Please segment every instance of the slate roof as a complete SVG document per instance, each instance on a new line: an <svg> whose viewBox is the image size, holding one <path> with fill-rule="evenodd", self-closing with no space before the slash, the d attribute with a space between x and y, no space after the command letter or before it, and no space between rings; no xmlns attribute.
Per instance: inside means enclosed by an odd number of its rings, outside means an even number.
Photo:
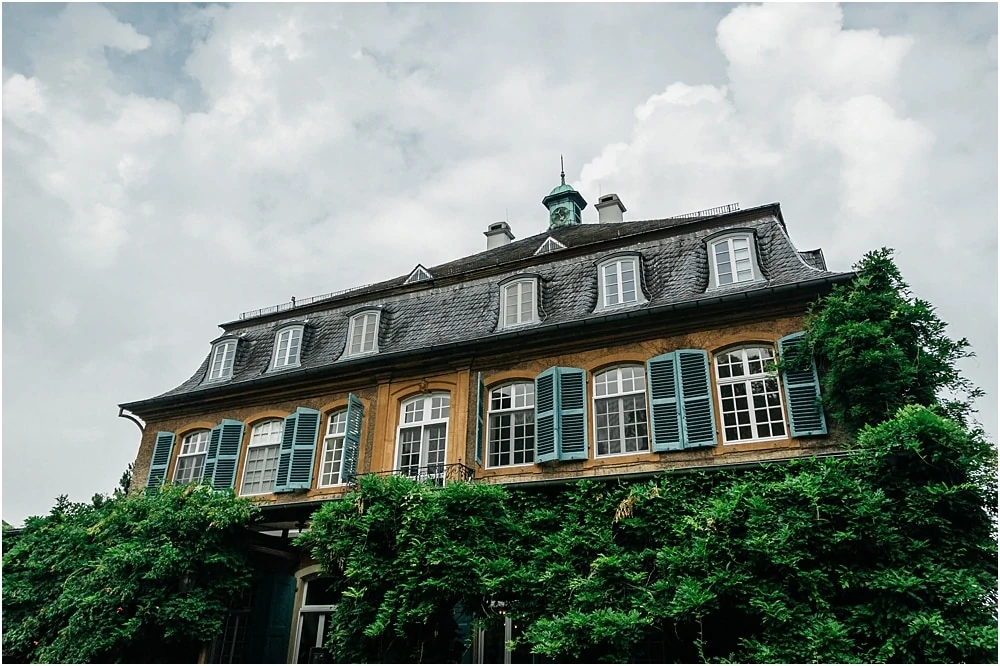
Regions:
<svg viewBox="0 0 1000 666"><path fill-rule="evenodd" d="M668 219L559 227L528 238L428 269L434 279L404 286L405 275L282 315L225 323L226 334L240 337L232 378L222 382L205 382L210 353L189 380L152 400L191 393L223 385L240 386L266 375L291 374L340 363L347 340L349 317L366 306L380 308L379 353L369 360L375 366L382 355L438 345L473 341L498 334L500 281L522 272L540 277L539 327L602 316L606 311L594 313L598 298L596 262L611 254L626 251L641 254L642 287L648 302L625 309L641 310L669 304L679 304L713 295L747 292L823 278L843 278L851 274L827 271L820 250L798 252L787 235L777 203L712 218ZM706 238L728 229L752 229L763 279L719 288L710 287ZM293 322L306 322L300 367L276 371L269 370L276 330ZM535 256L535 251L550 235L568 248Z"/></svg>

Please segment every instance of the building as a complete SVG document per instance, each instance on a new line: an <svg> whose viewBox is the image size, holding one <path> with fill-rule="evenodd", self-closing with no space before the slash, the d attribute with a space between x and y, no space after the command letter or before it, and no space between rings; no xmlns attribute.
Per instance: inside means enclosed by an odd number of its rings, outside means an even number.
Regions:
<svg viewBox="0 0 1000 666"><path fill-rule="evenodd" d="M203 481L260 499L265 517L260 525L255 586L207 657L213 661L304 661L317 658L333 604L315 578L319 569L287 542L321 503L343 495L358 474L404 474L437 483L460 479L500 484L549 484L569 479L650 475L668 469L744 465L838 452L842 438L821 412L816 368L777 375L768 368L774 358L798 344L807 304L853 274L828 271L821 250L796 251L777 203L740 211L735 205L672 218L624 222L625 206L614 193L599 198L599 223L581 223L587 201L564 180L542 200L551 221L547 232L517 241L504 221L488 226L486 251L383 282L252 312L226 324L192 378L160 396L120 406L147 422L135 464L134 478L149 485ZM492 648L479 639L474 652L481 660Z"/></svg>

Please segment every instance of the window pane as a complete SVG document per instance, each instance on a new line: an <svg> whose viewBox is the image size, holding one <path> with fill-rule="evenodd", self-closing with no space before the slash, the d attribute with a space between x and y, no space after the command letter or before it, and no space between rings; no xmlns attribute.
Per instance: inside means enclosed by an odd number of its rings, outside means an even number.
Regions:
<svg viewBox="0 0 1000 666"><path fill-rule="evenodd" d="M321 467L321 476L320 485L325 486L334 485L340 483L340 476L343 454L344 437L329 437L325 440L323 457Z"/></svg>

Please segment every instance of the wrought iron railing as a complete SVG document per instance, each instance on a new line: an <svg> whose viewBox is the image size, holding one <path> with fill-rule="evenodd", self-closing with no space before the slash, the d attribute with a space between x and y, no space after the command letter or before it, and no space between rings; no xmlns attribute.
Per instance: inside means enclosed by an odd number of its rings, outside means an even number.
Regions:
<svg viewBox="0 0 1000 666"><path fill-rule="evenodd" d="M293 297L291 301L268 307L241 313L239 317L240 320L250 319L269 314L285 311L297 307L311 304L338 296L345 295L349 293L366 289L373 284L366 284L338 291L300 299L296 299Z"/></svg>
<svg viewBox="0 0 1000 666"><path fill-rule="evenodd" d="M707 217L739 211L739 203L731 203L723 206L702 210L681 215L673 216L669 219L682 219Z"/></svg>
<svg viewBox="0 0 1000 666"><path fill-rule="evenodd" d="M467 482L472 481L475 473L473 469L468 467L461 463L454 463L450 464L440 464L424 466L411 466L369 473L380 477L393 476L409 477L415 480L427 482L433 485L442 486L450 482L462 481ZM356 488L360 475L350 484Z"/></svg>

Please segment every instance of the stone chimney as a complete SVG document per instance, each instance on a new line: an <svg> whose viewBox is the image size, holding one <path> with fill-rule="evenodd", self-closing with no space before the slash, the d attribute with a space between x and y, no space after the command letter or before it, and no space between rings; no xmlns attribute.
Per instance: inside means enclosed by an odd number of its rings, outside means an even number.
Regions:
<svg viewBox="0 0 1000 666"><path fill-rule="evenodd" d="M598 211L599 217L599 223L608 223L623 222L623 213L627 210L619 198L617 194L613 193L601 196L595 207Z"/></svg>
<svg viewBox="0 0 1000 666"><path fill-rule="evenodd" d="M504 221L500 221L490 225L484 234L487 238L487 250L503 246L508 244L515 238L510 229L508 223Z"/></svg>

